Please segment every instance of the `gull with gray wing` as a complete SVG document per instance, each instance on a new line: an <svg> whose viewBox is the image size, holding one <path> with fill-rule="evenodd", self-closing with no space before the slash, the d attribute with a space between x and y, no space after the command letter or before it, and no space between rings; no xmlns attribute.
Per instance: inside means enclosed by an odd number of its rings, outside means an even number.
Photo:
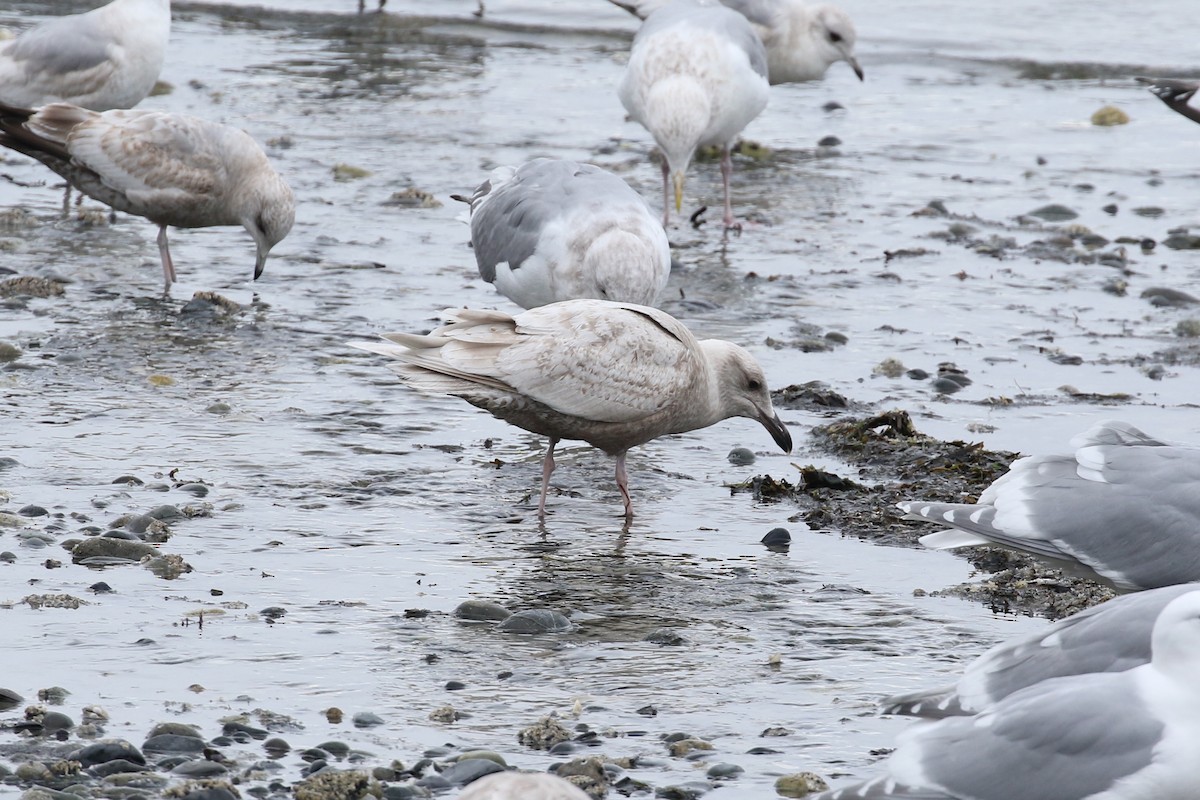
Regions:
<svg viewBox="0 0 1200 800"><path fill-rule="evenodd" d="M1200 785L1200 681L1200 592L1189 592L1167 603L1152 627L1150 662L1125 671L1052 678L1013 693L975 716L918 722L899 736L896 749L885 764L886 774L874 780L816 795L811 800L1102 800L1193 800Z"/></svg>
<svg viewBox="0 0 1200 800"><path fill-rule="evenodd" d="M734 416L746 417L760 422L784 451L791 451L791 436L773 409L764 374L756 359L739 346L722 340L697 340L681 322L652 307L597 300L573 300L543 306L512 316L495 310L448 309L442 313L447 323L427 335L385 334L382 341L352 342L354 346L397 359L393 368L405 384L425 392L455 395L520 428L550 438L543 465L538 515L543 515L558 440L583 440L616 458L616 479L628 518L633 515L625 464L627 450L662 436L701 429Z"/></svg>
<svg viewBox="0 0 1200 800"><path fill-rule="evenodd" d="M511 300L526 309L564 300L592 298L654 306L670 274L670 250L665 231L642 197L620 178L594 165L545 158L533 160L517 169L501 168L476 189L471 198L471 239L480 275Z"/></svg>
<svg viewBox="0 0 1200 800"><path fill-rule="evenodd" d="M180 114L131 110L115 110L99 113L68 104L53 103L35 111L0 105L0 144L37 159L86 194L121 211L146 218L159 226L158 240L166 290L176 278L166 236L167 226L193 228L241 224L254 237L257 252L253 277L261 276L269 250L287 235L294 221L294 196L284 179L272 168L264 152L250 136L239 129Z"/></svg>
<svg viewBox="0 0 1200 800"><path fill-rule="evenodd" d="M1128 424L1110 421L1100 423L1073 439L1074 454L1030 456L1016 460L1008 472L985 490L974 505L913 501L897 504L908 518L940 523L952 529L922 536L923 545L939 550L978 545L992 545L1027 553L1053 565L1127 592L1200 580L1200 448L1158 441Z"/></svg>
<svg viewBox="0 0 1200 800"><path fill-rule="evenodd" d="M96 111L131 108L147 96L157 81L163 65L170 29L171 13L169 0L114 0L104 6L84 13L51 19L26 31L13 41L0 45L0 102L12 106L32 108L55 102L66 102Z"/></svg>
<svg viewBox="0 0 1200 800"><path fill-rule="evenodd" d="M619 87L619 98L631 117L650 132L664 156L662 163L664 207L663 225L669 224L672 186L676 211L681 211L686 171L699 146L716 145L722 149L721 169L724 193L724 227L736 227L730 193L732 166L730 147L734 138L766 107L768 95L767 58L763 44L745 17L721 4L699 0L675 0L649 15L635 36L627 66Z"/></svg>
<svg viewBox="0 0 1200 800"><path fill-rule="evenodd" d="M1136 78L1140 82L1148 85L1150 91L1171 109L1194 122L1200 123L1200 109L1189 105L1190 101L1200 89L1200 81L1191 80Z"/></svg>
<svg viewBox="0 0 1200 800"><path fill-rule="evenodd" d="M1151 657L1151 634L1155 620L1169 603L1187 593L1200 591L1200 584L1181 584L1118 597L1055 622L1040 631L995 645L969 664L956 684L887 698L881 702L881 713L934 718L975 714L1019 690L1051 678L1105 672L1121 672L1148 662Z"/></svg>

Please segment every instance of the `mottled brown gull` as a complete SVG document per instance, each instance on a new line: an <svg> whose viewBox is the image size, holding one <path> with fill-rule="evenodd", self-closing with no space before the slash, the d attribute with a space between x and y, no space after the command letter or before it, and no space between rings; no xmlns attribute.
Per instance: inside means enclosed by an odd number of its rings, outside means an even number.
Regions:
<svg viewBox="0 0 1200 800"><path fill-rule="evenodd" d="M65 102L98 111L132 108L150 93L161 72L170 30L170 0L114 0L104 6L84 13L51 19L24 32L16 40L0 45L0 102L17 107L36 107L55 102Z"/></svg>
<svg viewBox="0 0 1200 800"><path fill-rule="evenodd" d="M598 167L567 160L541 158L527 163L517 169L501 168L476 189L470 200L472 244L480 275L512 301L526 309L564 300L592 298L654 306L671 273L669 245L664 229L642 197L619 177Z"/></svg>
<svg viewBox="0 0 1200 800"><path fill-rule="evenodd" d="M748 19L764 44L767 57L769 83L777 84L820 80L831 65L839 61L845 61L862 81L863 71L855 56L856 30L849 16L841 9L832 5L812 5L805 0L721 0L722 4L740 13ZM666 3L661 0L609 0L616 5L643 19Z"/></svg>
<svg viewBox="0 0 1200 800"><path fill-rule="evenodd" d="M896 749L885 764L886 774L868 782L816 795L811 800L1113 800L1193 800L1200 785L1200 760L1197 756L1200 725L1200 592L1190 592L1171 601L1158 616L1151 633L1152 661L1125 671L1052 678L1015 692L974 716L916 723L898 737Z"/></svg>
<svg viewBox="0 0 1200 800"><path fill-rule="evenodd" d="M589 795L573 784L556 776L547 773L497 772L485 776L469 784L458 797L458 800L589 800Z"/></svg>
<svg viewBox="0 0 1200 800"><path fill-rule="evenodd" d="M921 543L937 550L979 545L993 545L1027 553L1056 566L1127 592L1200 580L1200 448L1171 444L1150 437L1127 423L1102 421L1071 441L1076 448L1072 454L1031 456L1016 460L1007 473L982 492L976 505L913 501L898 504L909 518L941 523L952 529L922 536Z"/></svg>
<svg viewBox="0 0 1200 800"><path fill-rule="evenodd" d="M619 98L631 117L649 131L664 154L662 165L664 202L663 225L669 224L672 184L676 210L681 211L686 171L698 147L717 144L722 149L721 169L724 189L724 226L736 228L730 195L731 158L729 149L734 138L766 107L768 97L767 58L762 42L744 16L717 3L698 0L676 0L650 14L635 36L627 66L619 87Z"/></svg>
<svg viewBox="0 0 1200 800"><path fill-rule="evenodd" d="M116 110L99 113L67 104L52 104L35 111L0 105L0 144L37 159L85 194L118 210L146 218L159 226L158 242L167 291L176 276L165 233L168 226L191 228L241 224L254 237L257 251L254 278L261 276L269 250L287 235L294 221L294 196L284 179L271 167L264 152L250 136L239 129L180 114L131 110Z"/></svg>
<svg viewBox="0 0 1200 800"><path fill-rule="evenodd" d="M1200 584L1182 584L1120 596L1053 623L1033 633L997 644L969 664L956 684L889 697L881 702L881 713L934 718L975 714L1019 690L1051 678L1105 672L1121 672L1148 662L1151 657L1151 633L1155 621L1167 604L1184 594L1200 591Z"/></svg>
<svg viewBox="0 0 1200 800"><path fill-rule="evenodd" d="M442 313L447 323L427 335L385 334L385 341L351 342L355 346L398 359L393 368L407 385L427 392L452 394L518 427L548 437L538 511L543 516L556 443L562 439L583 440L616 458L616 479L628 516L633 516L624 460L629 449L664 435L701 429L736 415L758 420L786 452L791 450L791 436L774 411L763 371L754 358L740 346L721 340L697 340L685 326L666 313L650 307L599 300L576 300L551 304L512 316L495 310L449 309Z"/></svg>

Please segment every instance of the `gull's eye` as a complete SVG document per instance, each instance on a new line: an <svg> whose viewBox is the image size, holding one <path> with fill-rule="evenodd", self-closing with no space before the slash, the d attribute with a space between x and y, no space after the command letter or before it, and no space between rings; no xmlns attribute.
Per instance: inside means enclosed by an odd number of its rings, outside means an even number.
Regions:
<svg viewBox="0 0 1200 800"><path fill-rule="evenodd" d="M841 34L835 31L831 31L829 34L829 40L834 43L840 43L843 38Z"/></svg>
<svg viewBox="0 0 1200 800"><path fill-rule="evenodd" d="M761 390L762 386L761 382L756 379L750 379L748 383L748 388L752 391L757 391Z"/></svg>

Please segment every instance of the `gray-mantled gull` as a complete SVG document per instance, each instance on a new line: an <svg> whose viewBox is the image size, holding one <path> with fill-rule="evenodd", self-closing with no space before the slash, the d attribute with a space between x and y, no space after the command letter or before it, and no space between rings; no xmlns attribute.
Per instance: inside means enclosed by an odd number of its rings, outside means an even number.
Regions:
<svg viewBox="0 0 1200 800"><path fill-rule="evenodd" d="M1193 80L1163 79L1137 78L1138 81L1148 85L1150 91L1171 109L1194 122L1200 123L1200 109L1190 106L1189 102L1200 88L1200 82Z"/></svg>
<svg viewBox="0 0 1200 800"><path fill-rule="evenodd" d="M294 196L284 179L272 168L261 148L249 135L239 129L180 114L132 110L115 110L99 113L66 104L52 104L35 111L0 105L0 144L36 158L85 194L118 210L146 218L159 226L158 241L167 291L176 277L165 234L168 226L191 228L241 224L254 238L257 250L254 277L259 278L270 249L287 235L294 221Z"/></svg>
<svg viewBox="0 0 1200 800"><path fill-rule="evenodd" d="M741 13L750 21L763 43L767 54L769 83L777 84L820 80L829 67L838 61L845 61L862 81L863 71L855 56L856 30L848 15L838 7L831 5L811 5L805 0L721 0L722 4ZM609 0L614 4L643 19L666 3L661 0Z"/></svg>
<svg viewBox="0 0 1200 800"><path fill-rule="evenodd" d="M1123 672L1080 675L1046 680L1012 694L975 716L918 722L899 736L896 749L886 763L887 774L869 782L816 795L813 800L905 798L931 800L1195 800L1200 782L1200 629L1200 592L1190 592L1166 605L1152 628L1152 661Z"/></svg>
<svg viewBox="0 0 1200 800"><path fill-rule="evenodd" d="M632 119L647 128L663 153L664 226L669 223L671 186L677 211L681 210L686 170L698 147L718 144L722 149L721 167L724 191L724 226L735 227L729 187L732 164L729 147L733 139L766 107L768 96L767 59L763 44L745 17L715 2L676 0L650 14L636 34L619 90L619 98Z"/></svg>
<svg viewBox="0 0 1200 800"><path fill-rule="evenodd" d="M656 308L598 300L573 300L546 305L512 316L499 311L449 308L442 314L448 323L426 335L384 334L385 341L351 342L354 346L398 359L393 368L405 384L422 391L455 395L513 425L550 438L543 464L539 516L543 515L558 440L583 440L616 458L616 480L624 501L626 516L633 516L624 460L629 449L664 435L701 429L733 416L757 419L785 452L791 449L791 436L773 409L764 374L756 359L739 346L722 340L697 340L682 323Z"/></svg>
<svg viewBox="0 0 1200 800"><path fill-rule="evenodd" d="M642 197L620 178L594 165L545 158L532 161L515 170L501 167L471 195L471 239L480 275L511 300L526 309L564 300L592 298L654 306L670 274L670 252L665 230Z"/></svg>
<svg viewBox="0 0 1200 800"><path fill-rule="evenodd" d="M1118 597L1053 623L1034 633L998 644L970 663L954 685L889 697L881 702L881 713L935 718L975 714L1019 690L1051 678L1105 672L1120 672L1148 662L1151 657L1151 633L1155 621L1168 603L1187 593L1200 591L1200 584L1181 584Z"/></svg>
<svg viewBox="0 0 1200 800"><path fill-rule="evenodd" d="M589 795L570 782L549 773L497 772L485 776L470 783L458 797L458 800L589 800Z"/></svg>
<svg viewBox="0 0 1200 800"><path fill-rule="evenodd" d="M993 545L1028 553L1052 564L1126 592L1200 580L1200 449L1156 440L1127 424L1112 421L1100 423L1072 440L1074 454L1034 456L1017 459L1007 473L982 492L977 504L956 504L913 501L898 504L909 518L938 522L953 529L922 536L921 543L937 550L976 545Z"/></svg>
<svg viewBox="0 0 1200 800"><path fill-rule="evenodd" d="M170 0L114 0L104 6L84 13L51 19L24 32L14 41L0 45L0 102L17 107L38 107L54 102L65 102L98 111L133 107L150 93L162 69L170 28Z"/></svg>

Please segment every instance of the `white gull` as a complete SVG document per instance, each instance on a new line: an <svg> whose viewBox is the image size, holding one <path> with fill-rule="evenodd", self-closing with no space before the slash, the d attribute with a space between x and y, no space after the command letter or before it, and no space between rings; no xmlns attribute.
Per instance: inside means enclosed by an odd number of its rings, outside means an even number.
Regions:
<svg viewBox="0 0 1200 800"><path fill-rule="evenodd" d="M105 6L80 14L53 18L22 33L16 40L0 45L0 102L18 107L36 107L55 102L65 102L98 111L133 107L148 95L157 81L162 68L169 36L171 16L169 0L114 0Z"/></svg>
<svg viewBox="0 0 1200 800"><path fill-rule="evenodd" d="M871 781L814 796L812 800L883 800L890 798L917 800L1120 800L1194 800L1200 783L1200 759L1197 755L1200 726L1200 592L1190 592L1168 603L1154 624L1151 637L1152 661L1129 670L1049 679L1013 693L977 715L916 723L898 737L896 749L885 764L887 774Z"/></svg>
<svg viewBox="0 0 1200 800"><path fill-rule="evenodd" d="M592 298L654 306L670 274L670 250L665 231L642 197L620 178L596 166L557 159L536 159L516 169L500 168L471 195L471 240L480 275L511 300L526 309L564 300Z"/></svg>
<svg viewBox="0 0 1200 800"><path fill-rule="evenodd" d="M847 62L861 81L864 73L855 55L856 30L849 16L840 8L827 4L811 5L803 0L720 0L723 4L743 14L751 23L765 46L768 62L768 77L771 85L820 80L831 65L839 61ZM616 5L643 19L666 3L661 0L609 0Z"/></svg>
<svg viewBox="0 0 1200 800"><path fill-rule="evenodd" d="M912 519L922 519L948 526L952 529L927 535L919 541L936 550L978 545L993 545L1028 553L1050 564L1127 592L1200 580L1200 449L1156 440L1126 423L1102 422L1072 440L1073 454L1029 456L1015 461L1008 472L984 491L975 505L913 501L897 504Z"/></svg>
<svg viewBox="0 0 1200 800"><path fill-rule="evenodd" d="M766 107L768 95L767 60L763 45L745 17L717 3L698 0L675 0L647 17L633 40L629 61L619 87L619 98L631 117L649 131L663 153L664 226L669 223L672 184L676 211L681 210L686 170L699 146L714 145L721 146L725 227L735 227L730 194L731 159L730 148L733 139Z"/></svg>
<svg viewBox="0 0 1200 800"><path fill-rule="evenodd" d="M561 778L547 773L497 772L485 776L470 783L458 797L458 800L590 800L590 796L573 784Z"/></svg>
<svg viewBox="0 0 1200 800"><path fill-rule="evenodd" d="M191 228L241 224L256 242L255 279L261 275L269 250L287 235L294 221L294 196L284 179L272 168L261 148L249 135L239 129L180 114L132 110L115 110L98 113L67 104L51 104L36 111L0 105L0 144L37 159L87 195L118 210L146 218L159 226L158 240L166 290L176 278L165 232L168 226Z"/></svg>
<svg viewBox="0 0 1200 800"><path fill-rule="evenodd" d="M1200 591L1200 584L1182 584L1121 596L1052 623L1040 631L995 645L969 664L956 684L886 698L881 703L881 713L935 718L975 714L1017 691L1050 678L1104 672L1120 672L1148 662L1151 657L1151 633L1155 621L1168 603L1187 593Z"/></svg>
<svg viewBox="0 0 1200 800"><path fill-rule="evenodd" d="M538 514L543 516L556 443L563 439L585 441L616 458L616 481L624 501L626 516L632 516L625 462L628 449L665 435L701 429L737 415L759 421L786 452L791 450L791 436L773 409L764 374L756 360L740 346L721 340L697 340L682 323L656 308L598 300L573 300L546 305L512 316L499 311L449 308L442 313L447 323L427 335L385 334L382 341L352 342L354 346L394 358L393 368L405 384L425 392L453 394L513 425L550 438L544 461Z"/></svg>

